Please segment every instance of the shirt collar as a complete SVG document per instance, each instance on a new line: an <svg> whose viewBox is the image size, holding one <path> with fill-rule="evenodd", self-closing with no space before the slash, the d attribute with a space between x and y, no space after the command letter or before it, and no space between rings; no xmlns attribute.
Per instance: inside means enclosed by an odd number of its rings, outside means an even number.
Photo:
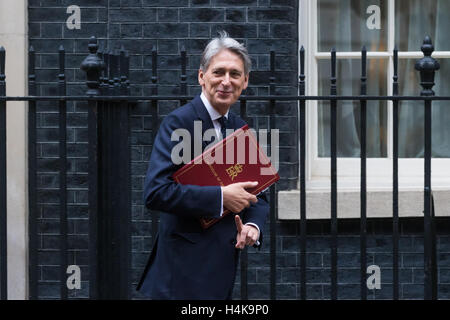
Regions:
<svg viewBox="0 0 450 320"><path fill-rule="evenodd" d="M202 91L200 97L208 112L210 116L213 121L218 119L222 117L222 116L210 103ZM226 112L225 116L228 120L228 115L229 111Z"/></svg>

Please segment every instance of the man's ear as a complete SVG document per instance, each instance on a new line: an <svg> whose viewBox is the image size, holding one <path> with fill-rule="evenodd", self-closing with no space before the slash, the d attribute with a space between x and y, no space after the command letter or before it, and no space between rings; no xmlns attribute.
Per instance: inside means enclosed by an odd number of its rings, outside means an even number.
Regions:
<svg viewBox="0 0 450 320"><path fill-rule="evenodd" d="M205 82L203 78L204 77L204 73L201 68L200 70L199 68L198 73L198 81L201 87L202 86L203 86Z"/></svg>
<svg viewBox="0 0 450 320"><path fill-rule="evenodd" d="M249 74L245 75L245 80L243 90L245 90L248 86L249 78Z"/></svg>

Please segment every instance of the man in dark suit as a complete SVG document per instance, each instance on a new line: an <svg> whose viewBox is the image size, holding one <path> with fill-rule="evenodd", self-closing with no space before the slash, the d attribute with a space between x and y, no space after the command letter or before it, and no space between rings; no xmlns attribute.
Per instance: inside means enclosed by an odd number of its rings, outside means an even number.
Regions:
<svg viewBox="0 0 450 320"><path fill-rule="evenodd" d="M220 37L212 40L204 50L198 75L198 79L203 93L165 117L161 124L154 143L145 183L144 196L145 205L151 209L162 211L158 233L148 262L137 288L140 292L154 299L231 299L238 259L239 250L247 246L260 246L262 238L261 231L269 211L269 207L264 194L255 196L244 189L257 186L257 182L245 182L232 184L224 187L218 186L201 186L176 184L171 175L184 164L174 164L172 150L179 141L173 141L173 133L178 129L184 129L194 138L194 121L201 121L202 137L206 130L215 130L218 139L223 136L221 131L241 128L245 123L241 118L229 111L232 104L236 102L242 91L247 87L251 63L247 51L244 46L223 32ZM222 215L224 206L235 214L229 214L207 229L202 229L198 219L202 217L217 218ZM191 146L191 155L195 155ZM207 144L203 142L203 150Z"/></svg>

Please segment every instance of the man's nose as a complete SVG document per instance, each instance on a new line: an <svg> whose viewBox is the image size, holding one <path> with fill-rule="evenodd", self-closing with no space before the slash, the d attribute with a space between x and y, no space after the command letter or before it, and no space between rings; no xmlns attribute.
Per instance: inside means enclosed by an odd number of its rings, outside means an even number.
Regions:
<svg viewBox="0 0 450 320"><path fill-rule="evenodd" d="M230 77L228 73L226 73L223 78L222 80L222 84L225 85L229 85L230 83Z"/></svg>

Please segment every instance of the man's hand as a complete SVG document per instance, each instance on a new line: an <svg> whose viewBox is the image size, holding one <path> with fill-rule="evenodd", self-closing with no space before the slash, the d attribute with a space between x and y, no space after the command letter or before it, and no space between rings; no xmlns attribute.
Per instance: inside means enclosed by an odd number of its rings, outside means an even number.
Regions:
<svg viewBox="0 0 450 320"><path fill-rule="evenodd" d="M258 182L241 182L232 184L231 184L222 188L223 202L223 206L228 209L235 213L239 213L245 208L249 208L251 203L257 203L257 197L252 194L247 192L245 189L255 187L257 186Z"/></svg>
<svg viewBox="0 0 450 320"><path fill-rule="evenodd" d="M239 249L242 249L246 246L244 245L253 246L258 239L259 237L259 232L257 228L251 225L243 225L242 221L239 215L235 215L235 222L237 230L236 244L235 247Z"/></svg>

